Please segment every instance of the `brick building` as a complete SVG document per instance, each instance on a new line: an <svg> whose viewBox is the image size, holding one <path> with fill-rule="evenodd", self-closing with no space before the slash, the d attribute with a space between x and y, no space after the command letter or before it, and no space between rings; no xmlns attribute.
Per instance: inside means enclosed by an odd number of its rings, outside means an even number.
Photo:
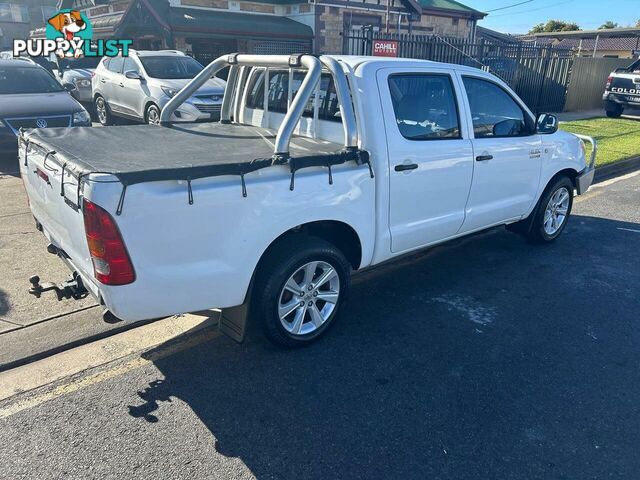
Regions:
<svg viewBox="0 0 640 480"><path fill-rule="evenodd" d="M474 38L477 21L486 15L453 0L188 0L69 0L64 6L83 10L92 22L95 36L99 38L130 38L134 40L134 47L142 49L176 48L189 53L205 63L225 52L278 53L310 52L321 53L342 53L344 37L365 28L396 33L436 34L451 37Z"/></svg>

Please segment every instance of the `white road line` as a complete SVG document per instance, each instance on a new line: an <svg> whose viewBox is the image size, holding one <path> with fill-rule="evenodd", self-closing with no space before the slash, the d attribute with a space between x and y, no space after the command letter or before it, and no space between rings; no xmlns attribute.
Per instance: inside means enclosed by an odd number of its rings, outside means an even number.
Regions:
<svg viewBox="0 0 640 480"><path fill-rule="evenodd" d="M640 230L636 229L632 229L619 227L617 229L619 230L631 232L636 233L640 233Z"/></svg>

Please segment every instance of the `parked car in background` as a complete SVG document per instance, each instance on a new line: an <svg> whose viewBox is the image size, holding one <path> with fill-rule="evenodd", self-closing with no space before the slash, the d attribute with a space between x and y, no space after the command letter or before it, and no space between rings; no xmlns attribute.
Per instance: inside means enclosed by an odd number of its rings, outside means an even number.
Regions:
<svg viewBox="0 0 640 480"><path fill-rule="evenodd" d="M115 116L133 119L151 124L159 124L160 112L173 96L205 67L192 58L178 51L138 51L130 50L128 57L116 57L103 59L98 66L92 81L93 96L98 120L104 125L109 125ZM182 122L219 120L221 106L226 82L218 77L210 80L176 111L172 120Z"/></svg>
<svg viewBox="0 0 640 480"><path fill-rule="evenodd" d="M33 62L10 60L0 60L0 155L15 154L17 150L17 137L21 129L56 127L87 126L91 125L89 113L68 93L72 86L68 85L66 89L58 83L54 77L43 68Z"/></svg>
<svg viewBox="0 0 640 480"><path fill-rule="evenodd" d="M54 73L62 85L71 84L75 86L75 90L71 91L71 95L85 106L88 110L92 109L93 100L92 89L92 77L98 64L100 63L101 57L82 57L78 58L70 57L59 58L54 55L51 60L54 69Z"/></svg>
<svg viewBox="0 0 640 480"><path fill-rule="evenodd" d="M14 56L12 51L4 51L0 53L0 60L15 60L24 61L32 63L39 65L49 72L49 73L54 74L55 69L56 65L46 58L44 57L32 57L25 55L17 57Z"/></svg>
<svg viewBox="0 0 640 480"><path fill-rule="evenodd" d="M626 108L640 108L640 59L625 68L619 68L612 72L607 81L603 98L604 103L607 116L611 118L616 118L621 116Z"/></svg>
<svg viewBox="0 0 640 480"><path fill-rule="evenodd" d="M117 318L132 321L222 307L221 328L235 338L242 338L247 314L259 320L271 341L288 346L303 345L320 337L334 323L349 288L351 271L375 265L407 253L502 224L538 243L551 243L562 234L571 213L574 192L585 194L594 177L595 150L588 161L580 137L558 130L557 118L547 114L536 117L500 78L470 67L407 59L239 54L217 58L164 108L160 118L169 128L144 125L76 131L62 129L30 132L21 137L20 162L31 209L53 250L74 270L73 280L55 290L61 297L90 292ZM221 69L230 65L228 96L219 123L169 125L173 112ZM36 171L44 168L45 156L49 168L46 188ZM39 296L45 289L34 275L32 293Z"/></svg>

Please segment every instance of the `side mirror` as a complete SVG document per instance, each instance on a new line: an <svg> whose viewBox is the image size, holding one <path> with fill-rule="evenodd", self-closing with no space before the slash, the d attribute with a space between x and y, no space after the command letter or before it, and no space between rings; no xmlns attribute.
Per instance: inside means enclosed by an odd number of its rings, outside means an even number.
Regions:
<svg viewBox="0 0 640 480"><path fill-rule="evenodd" d="M551 134L555 133L558 129L558 120L555 115L549 114L544 113L539 115L536 122L537 128L537 132L541 134Z"/></svg>
<svg viewBox="0 0 640 480"><path fill-rule="evenodd" d="M128 79L143 81L144 79L138 72L134 71L129 71L125 72L125 77Z"/></svg>
<svg viewBox="0 0 640 480"><path fill-rule="evenodd" d="M72 92L76 90L76 86L74 84L70 83L65 83L63 86L64 89L69 92Z"/></svg>

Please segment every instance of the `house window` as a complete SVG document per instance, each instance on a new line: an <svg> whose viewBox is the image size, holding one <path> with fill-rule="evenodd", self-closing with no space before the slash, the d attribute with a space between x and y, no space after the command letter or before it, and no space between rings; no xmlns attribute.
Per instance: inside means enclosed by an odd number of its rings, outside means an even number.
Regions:
<svg viewBox="0 0 640 480"><path fill-rule="evenodd" d="M5 3L0 3L0 22L8 22L27 23L30 21L29 12L28 6L24 5L13 4Z"/></svg>
<svg viewBox="0 0 640 480"><path fill-rule="evenodd" d="M55 15L56 15L57 11L56 7L48 6L42 6L41 9L43 22L47 23L46 22Z"/></svg>

